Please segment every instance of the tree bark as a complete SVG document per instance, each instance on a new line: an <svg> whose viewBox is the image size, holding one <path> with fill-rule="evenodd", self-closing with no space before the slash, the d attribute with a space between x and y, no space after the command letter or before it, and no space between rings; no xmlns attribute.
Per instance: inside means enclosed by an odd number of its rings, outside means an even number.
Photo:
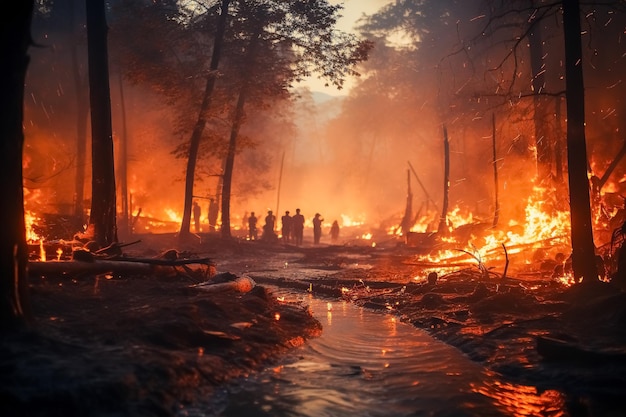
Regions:
<svg viewBox="0 0 626 417"><path fill-rule="evenodd" d="M0 19L0 55L3 60L0 70L0 151L0 193L3 197L0 206L0 218L4 222L3 231L0 235L0 329L4 331L19 328L32 322L32 314L29 302L27 276L27 250L23 198L23 174L22 167L24 138L23 123L24 88L27 70L30 58L27 52L32 42L30 33L33 8L33 0L25 1L13 2L11 13L5 12Z"/></svg>
<svg viewBox="0 0 626 417"><path fill-rule="evenodd" d="M222 0L220 16L218 22L215 35L209 74L206 83L203 100L200 108L198 117L190 139L190 145L186 171L184 204L183 215L179 235L179 239L185 239L189 237L190 233L191 214L193 199L193 190L195 175L195 171L202 134L206 125L213 92L217 75L228 14L228 7L231 0Z"/></svg>
<svg viewBox="0 0 626 417"><path fill-rule="evenodd" d="M230 200L232 189L232 184L234 163L237 145L237 139L244 116L244 108L252 75L252 69L255 63L259 39L261 35L262 26L255 33L251 39L246 55L244 67L242 70L242 83L234 113L227 155L224 166L222 192L222 213L221 236L225 238L231 238L230 221Z"/></svg>
<svg viewBox="0 0 626 417"><path fill-rule="evenodd" d="M534 117L534 128L535 144L537 156L537 173L539 181L542 182L551 177L551 160L550 145L547 136L547 125L546 114L548 110L546 106L546 100L541 94L542 90L545 89L545 74L543 58L541 20L538 19L532 23L532 29L528 37L530 48L530 59L532 74L533 99L534 103L533 109Z"/></svg>
<svg viewBox="0 0 626 417"><path fill-rule="evenodd" d="M444 125L443 129L444 139L444 178L443 201L443 205L440 219L438 227L438 234L445 234L447 230L447 213L449 201L449 190L450 182L449 178L450 166L449 147L449 143L447 129Z"/></svg>
<svg viewBox="0 0 626 417"><path fill-rule="evenodd" d="M555 148L554 152L555 156L555 182L560 185L564 183L563 172L563 141L562 118L562 106L561 97L557 97L555 104L556 108L555 112L556 126L556 133Z"/></svg>
<svg viewBox="0 0 626 417"><path fill-rule="evenodd" d="M232 182L234 167L234 163L237 144L237 139L244 114L244 107L246 99L246 87L244 86L240 92L234 114L233 118L227 155L224 168L222 191L222 213L221 236L224 238L231 238L230 217L230 200L232 189Z"/></svg>
<svg viewBox="0 0 626 417"><path fill-rule="evenodd" d="M120 69L118 75L118 79L120 94L120 105L122 125L120 141L119 142L120 147L118 163L119 163L120 194L121 200L121 214L122 220L120 229L122 236L129 237L131 233L130 228L130 215L128 197L128 135L127 122L126 101L124 91L123 77Z"/></svg>
<svg viewBox="0 0 626 417"><path fill-rule="evenodd" d="M494 194L495 196L494 201L495 205L493 223L492 222L493 227L496 227L499 221L499 214L500 210L499 201L499 188L498 175L497 160L496 137L496 129L495 114L492 114L492 142L493 158L494 186Z"/></svg>
<svg viewBox="0 0 626 417"><path fill-rule="evenodd" d="M567 143L568 173L570 197L572 255L572 266L575 280L598 281L598 275L595 259L589 189L589 181L587 175L587 156L585 130L585 103L582 58L580 14L579 0L564 0L562 4L563 8L563 22L565 46L566 88L567 110Z"/></svg>
<svg viewBox="0 0 626 417"><path fill-rule="evenodd" d="M411 176L411 171L407 169L407 198L405 208L405 212L400 224L400 228L402 235L406 237L410 231L411 227L413 226L412 222L413 216L412 205L413 197L410 180Z"/></svg>
<svg viewBox="0 0 626 417"><path fill-rule="evenodd" d="M117 241L116 214L116 196L114 158L112 131L110 89L109 79L107 37L108 28L106 21L104 0L86 0L88 43L89 73L91 120L92 130L92 203L89 223L94 226L94 239L99 246L103 247Z"/></svg>
<svg viewBox="0 0 626 417"><path fill-rule="evenodd" d="M84 193L87 152L87 122L89 114L88 91L83 75L81 74L78 56L78 45L80 37L80 30L77 26L76 17L76 8L78 0L70 0L70 26L73 28L70 34L71 70L74 83L76 114L76 162L74 204L74 214L82 225L85 221Z"/></svg>

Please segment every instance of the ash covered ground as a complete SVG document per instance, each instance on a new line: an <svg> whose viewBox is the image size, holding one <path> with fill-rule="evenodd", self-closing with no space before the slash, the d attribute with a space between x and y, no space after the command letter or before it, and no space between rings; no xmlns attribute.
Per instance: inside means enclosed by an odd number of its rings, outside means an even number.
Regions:
<svg viewBox="0 0 626 417"><path fill-rule="evenodd" d="M181 247L172 235L143 235L140 243L124 248L125 256L154 257L173 247L190 257L211 257L218 272L251 277L257 284L250 292L207 293L185 274L170 276L139 275L107 277L90 273L31 278L31 301L36 320L34 328L1 340L0 414L4 416L175 416L182 406L207 397L218 386L281 359L282 354L324 331L305 306L280 302L271 293L274 286L287 287L324 296L345 298L359 305L395 315L467 354L472 359L516 382L567 392L571 416L626 415L621 396L626 388L626 295L608 283L581 284L569 287L541 273L523 276L511 272L503 281L470 266L439 275L436 281L414 280L424 274L424 267L415 262L418 250L392 241L376 247L360 244L294 246L237 239L228 242L209 236Z"/></svg>

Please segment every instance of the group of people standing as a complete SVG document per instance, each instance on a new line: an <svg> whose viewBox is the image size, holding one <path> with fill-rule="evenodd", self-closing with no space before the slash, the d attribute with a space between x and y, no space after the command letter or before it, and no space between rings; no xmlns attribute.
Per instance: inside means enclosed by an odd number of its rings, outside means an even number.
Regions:
<svg viewBox="0 0 626 417"><path fill-rule="evenodd" d="M303 240L305 218L298 207L293 217L288 210L281 217L281 231L282 241L287 244L293 243L297 246L302 246ZM263 229L262 239L267 240L278 240L278 236L274 232L276 221L276 217L270 209L265 218L265 222ZM319 245L322 233L322 224L324 220L320 213L316 213L312 220L314 237L314 244ZM249 232L247 237L251 240L258 240L257 227L258 219L253 211L248 218L248 226ZM331 240L335 242L339 234L339 227L337 221L334 221L331 230Z"/></svg>
<svg viewBox="0 0 626 417"><path fill-rule="evenodd" d="M284 243L294 243L298 246L302 245L305 219L298 207L295 214L291 216L289 211L285 211L285 214L281 218L281 234Z"/></svg>
<svg viewBox="0 0 626 417"><path fill-rule="evenodd" d="M208 215L207 219L209 224L209 231L217 231L217 222L218 218L219 210L217 203L214 198L209 198ZM192 210L193 219L194 223L194 228L196 233L200 233L202 229L201 224L201 215L202 211L200 206L197 201L193 201Z"/></svg>

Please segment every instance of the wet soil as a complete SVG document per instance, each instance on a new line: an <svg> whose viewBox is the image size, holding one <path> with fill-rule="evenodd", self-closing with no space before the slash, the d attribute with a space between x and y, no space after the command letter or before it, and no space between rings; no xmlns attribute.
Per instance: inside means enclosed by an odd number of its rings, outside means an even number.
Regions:
<svg viewBox="0 0 626 417"><path fill-rule="evenodd" d="M395 243L374 248L366 245L310 246L298 247L236 239L225 241L209 235L182 245L172 235L143 235L138 243L124 248L124 256L155 257L174 247L182 257L211 257L218 272L251 277L257 284L250 292L207 292L199 284L197 277L186 274L114 275L81 274L31 277L31 300L36 323L32 329L4 337L0 343L0 416L175 416L183 406L205 398L226 381L258 370L279 359L287 351L320 334L321 326L303 305L280 302L270 290L277 286L312 292L320 296L345 298L361 306L395 315L466 353L470 358L515 381L547 389L567 391L573 416L625 415L619 398L626 390L626 295L606 282L567 287L541 275L521 278L512 274L503 280L470 267L441 276L429 283L424 276L424 269L415 262L417 250Z"/></svg>

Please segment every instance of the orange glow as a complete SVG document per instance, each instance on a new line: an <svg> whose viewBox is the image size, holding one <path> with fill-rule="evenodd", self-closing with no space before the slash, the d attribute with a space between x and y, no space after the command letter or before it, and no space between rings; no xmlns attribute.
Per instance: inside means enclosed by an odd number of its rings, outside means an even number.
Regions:
<svg viewBox="0 0 626 417"><path fill-rule="evenodd" d="M342 227L355 227L363 225L365 223L364 219L358 220L354 220L349 216L345 214L341 214L342 222Z"/></svg>
<svg viewBox="0 0 626 417"><path fill-rule="evenodd" d="M40 240L39 244L40 254L40 261L44 262L48 259L46 259L46 254L43 242L43 240Z"/></svg>
<svg viewBox="0 0 626 417"><path fill-rule="evenodd" d="M557 417L566 415L565 411L559 411L565 409L565 400L559 392L552 390L548 390L539 392L536 387L517 385L500 381L494 381L490 382L486 382L485 385L472 385L472 391L480 394L494 401L494 405L502 410L508 415L517 417L530 416L550 415Z"/></svg>
<svg viewBox="0 0 626 417"><path fill-rule="evenodd" d="M24 216L26 231L26 241L30 243L34 243L43 239L33 230L33 225L35 225L40 219L35 215L29 211L25 211L25 216Z"/></svg>
<svg viewBox="0 0 626 417"><path fill-rule="evenodd" d="M472 234L468 242L458 241L453 228L449 228L449 235L439 240L445 244L443 248L439 250L420 257L420 261L437 264L438 272L443 272L439 268L451 266L457 269L466 265L473 265L505 260L504 245L509 256L523 252L531 254L535 250L548 246L555 252L570 253L570 216L569 211L561 210L550 206L551 197L556 192L534 185L533 192L527 199L524 214L524 221L519 223L514 220L510 220L506 227L486 229L483 236ZM451 213L448 224L456 228L460 226L473 223L474 219L471 213L462 214L456 207ZM564 282L569 282L569 278L565 277Z"/></svg>

